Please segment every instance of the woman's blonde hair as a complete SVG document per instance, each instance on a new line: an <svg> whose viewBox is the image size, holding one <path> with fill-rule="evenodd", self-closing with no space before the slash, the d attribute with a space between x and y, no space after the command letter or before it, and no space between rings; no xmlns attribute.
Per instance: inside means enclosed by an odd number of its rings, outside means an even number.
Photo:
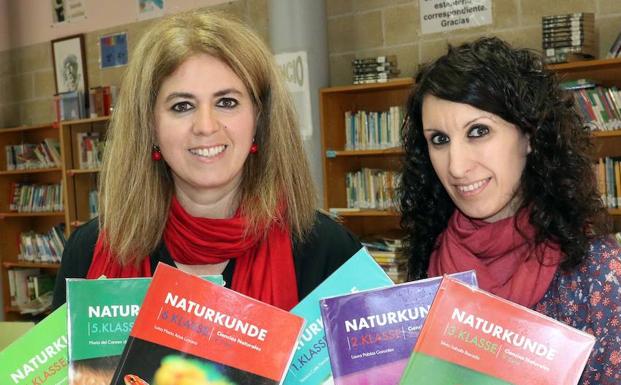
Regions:
<svg viewBox="0 0 621 385"><path fill-rule="evenodd" d="M240 211L248 220L248 232L265 231L270 224L278 223L289 227L294 237L302 239L314 222L315 194L306 157L299 134L297 119L293 106L271 53L261 39L246 26L221 13L194 11L182 13L163 19L144 35L133 53L134 60L130 61L109 126L100 179L100 227L105 235L104 241L118 257L121 263L139 262L156 248L161 240L174 188L170 172L166 163L151 161L152 146L155 142L154 123L154 106L161 85L187 58L200 53L209 54L227 63L245 84L257 111L256 141L260 151L248 157L244 165L240 194ZM286 210L278 210L284 203Z"/></svg>

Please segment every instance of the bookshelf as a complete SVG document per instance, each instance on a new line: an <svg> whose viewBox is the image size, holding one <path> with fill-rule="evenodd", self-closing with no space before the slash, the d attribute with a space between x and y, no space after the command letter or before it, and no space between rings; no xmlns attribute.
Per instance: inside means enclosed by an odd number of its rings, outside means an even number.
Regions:
<svg viewBox="0 0 621 385"><path fill-rule="evenodd" d="M554 71L560 76L561 80L574 80L584 78L595 80L605 86L610 87L612 86L621 87L621 58L608 59L583 61L558 64L549 66L550 69ZM613 131L596 131L592 133L593 139L595 145L596 153L598 158L607 157L621 157L621 130ZM621 231L621 209L608 209L613 222L614 231Z"/></svg>
<svg viewBox="0 0 621 385"><path fill-rule="evenodd" d="M347 173L366 168L399 171L404 152L400 147L386 149L346 150L345 123L344 115L348 111L387 111L390 106L400 106L404 105L413 83L411 79L396 79L385 83L333 87L320 90L320 106L324 177L323 196L325 209L347 208L347 200L345 178ZM354 211L345 210L337 212L345 226L361 237L370 235L399 232L399 213L395 210L376 210L363 209Z"/></svg>
<svg viewBox="0 0 621 385"><path fill-rule="evenodd" d="M325 88L320 91L320 106L324 176L323 195L325 209L347 207L345 180L346 174L364 167L396 170L400 169L400 161L405 152L400 148L381 150L345 150L345 112L358 110L377 111L387 110L389 106L398 105L404 106L413 83L412 79L396 79L385 83L343 86ZM593 79L604 85L621 87L621 58L584 61L550 65L549 68L554 71L564 80L573 80L583 78ZM338 214L345 226L359 236L363 236L399 230L399 214L394 211L365 210L353 211L344 210ZM594 132L593 137L598 157L621 157L621 130ZM614 223L615 231L621 231L621 209L608 209Z"/></svg>
<svg viewBox="0 0 621 385"><path fill-rule="evenodd" d="M22 232L31 231L42 234L47 232L53 227L65 222L65 237L73 230L72 224L76 225L89 219L88 192L96 188L98 169L83 170L79 168L79 146L76 139L79 132L98 132L103 138L109 117L98 118L47 124L0 129L0 148L3 152L0 158L0 276L3 304L2 314L5 320L21 320L33 317L21 315L18 308L11 305L9 281L9 270L38 269L44 275L55 275L59 267L59 263L26 262L18 259L19 249L19 237ZM12 184L17 182L39 184L61 184L62 191L63 210L57 211L27 212L16 212L9 207ZM19 145L25 143L39 143L46 138L56 139L60 144L60 167L7 170L7 158L4 152L7 145Z"/></svg>

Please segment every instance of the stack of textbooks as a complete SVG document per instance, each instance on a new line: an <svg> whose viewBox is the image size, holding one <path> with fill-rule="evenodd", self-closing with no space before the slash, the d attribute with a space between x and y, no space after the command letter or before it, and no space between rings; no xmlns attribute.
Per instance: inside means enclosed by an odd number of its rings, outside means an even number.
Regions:
<svg viewBox="0 0 621 385"><path fill-rule="evenodd" d="M390 79L398 76L400 72L397 67L397 59L396 55L389 55L387 56L381 56L365 58L355 59L352 62L353 85L354 84L381 83L386 82Z"/></svg>
<svg viewBox="0 0 621 385"><path fill-rule="evenodd" d="M542 41L545 62L549 64L562 63L570 61L589 59L595 57L598 48L595 43L594 18L594 13L574 13L568 14L542 17Z"/></svg>
<svg viewBox="0 0 621 385"><path fill-rule="evenodd" d="M402 244L400 236L389 234L379 234L364 238L361 242L366 247L373 258L382 268L394 283L404 283L407 279L407 260L406 256L398 251Z"/></svg>
<svg viewBox="0 0 621 385"><path fill-rule="evenodd" d="M575 385L579 379L595 342L595 337L533 311L478 289L474 271L395 285L363 248L289 312L276 308L222 287L221 276L204 279L160 263L153 278L67 280L67 306L61 307L0 353L0 384L64 384L97 383L119 385L217 384L222 385L327 385L414 385L418 384L467 385Z"/></svg>

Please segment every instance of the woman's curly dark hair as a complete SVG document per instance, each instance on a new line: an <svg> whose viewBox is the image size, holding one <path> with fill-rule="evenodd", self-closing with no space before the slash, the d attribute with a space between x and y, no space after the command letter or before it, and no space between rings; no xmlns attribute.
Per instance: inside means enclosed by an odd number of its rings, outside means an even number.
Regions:
<svg viewBox="0 0 621 385"><path fill-rule="evenodd" d="M406 233L402 252L409 257L409 279L426 278L430 255L435 247L437 237L446 227L455 207L435 173L430 160L422 124L422 103L425 95L432 95L445 100L466 104L494 114L515 125L529 136L531 149L521 179L522 207L531 207L530 221L537 230L533 245L549 239L559 243L564 256L561 266L566 271L576 266L586 257L591 236L606 229L606 213L597 191L593 167L592 146L589 134L575 111L572 96L560 89L556 75L544 69L539 55L527 49L515 49L498 38L487 37L456 47L449 46L448 53L420 70L408 100L403 138L406 155L400 188L402 217L401 224Z"/></svg>

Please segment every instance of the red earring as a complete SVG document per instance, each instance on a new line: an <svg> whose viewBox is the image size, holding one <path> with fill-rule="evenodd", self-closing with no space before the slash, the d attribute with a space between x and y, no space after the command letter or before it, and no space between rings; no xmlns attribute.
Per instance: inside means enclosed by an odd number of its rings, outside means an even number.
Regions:
<svg viewBox="0 0 621 385"><path fill-rule="evenodd" d="M254 154L258 152L258 145L255 143L253 143L250 148L250 151L248 151L252 154Z"/></svg>
<svg viewBox="0 0 621 385"><path fill-rule="evenodd" d="M151 156L152 160L155 161L159 161L162 159L162 155L160 149L157 145L153 145Z"/></svg>

